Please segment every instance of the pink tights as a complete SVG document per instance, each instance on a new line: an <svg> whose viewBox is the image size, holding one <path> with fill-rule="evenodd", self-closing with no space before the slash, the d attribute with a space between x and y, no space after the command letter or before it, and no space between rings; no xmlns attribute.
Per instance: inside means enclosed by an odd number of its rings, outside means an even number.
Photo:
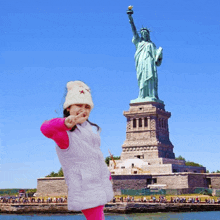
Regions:
<svg viewBox="0 0 220 220"><path fill-rule="evenodd" d="M103 210L104 206L102 206L104 205L88 209L82 210L83 213L87 220L103 220L105 219Z"/></svg>

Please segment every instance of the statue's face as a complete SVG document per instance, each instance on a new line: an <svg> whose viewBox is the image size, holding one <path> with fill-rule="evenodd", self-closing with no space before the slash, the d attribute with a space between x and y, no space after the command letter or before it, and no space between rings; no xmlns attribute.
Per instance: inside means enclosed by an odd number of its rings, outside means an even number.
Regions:
<svg viewBox="0 0 220 220"><path fill-rule="evenodd" d="M141 33L142 38L147 41L150 40L150 36L148 31L146 30L142 30Z"/></svg>

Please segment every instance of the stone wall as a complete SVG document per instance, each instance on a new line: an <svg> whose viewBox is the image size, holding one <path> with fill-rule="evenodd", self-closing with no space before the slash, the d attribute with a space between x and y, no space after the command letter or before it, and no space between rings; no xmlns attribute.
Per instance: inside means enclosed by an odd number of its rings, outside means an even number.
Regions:
<svg viewBox="0 0 220 220"><path fill-rule="evenodd" d="M147 178L151 178L151 176L147 175L112 175L113 190L116 191L118 191L122 189L134 189L136 190L145 188L147 185Z"/></svg>
<svg viewBox="0 0 220 220"><path fill-rule="evenodd" d="M105 213L116 213L125 214L140 213L173 212L187 212L198 211L202 212L207 211L215 211L220 210L220 204L194 203L144 203L133 202L129 203L109 203L105 205L104 210ZM52 204L50 203L48 204L0 204L0 212L7 214L27 214L31 215L36 214L46 214L50 215L55 214L74 214L82 212L71 211L67 209L67 204L56 204L58 203Z"/></svg>
<svg viewBox="0 0 220 220"><path fill-rule="evenodd" d="M188 175L186 174L181 174L177 173L179 174L170 174L156 175L152 175L153 178L157 178L157 184L165 184L167 189L183 189L188 188Z"/></svg>
<svg viewBox="0 0 220 220"><path fill-rule="evenodd" d="M184 193L188 193L193 192L194 189L198 187L209 187L211 181L212 189L220 189L220 174L216 174L186 173L174 173L172 174L145 174L123 175L112 175L112 179L113 187L114 192L118 192L122 189L136 189L134 190L142 189L146 187L150 184L155 184L155 186L160 185L164 185L164 188L180 192L178 194ZM37 193L41 196L67 196L67 186L64 177L48 177L44 178L39 178L37 181Z"/></svg>
<svg viewBox="0 0 220 220"><path fill-rule="evenodd" d="M206 175L200 174L190 174L188 177L188 183L190 188L205 187L209 187L207 183Z"/></svg>
<svg viewBox="0 0 220 220"><path fill-rule="evenodd" d="M112 175L113 183L113 187L114 191L118 191L120 189L142 189L146 187L153 178L156 182L154 183L157 185L165 185L166 190L167 189L173 189L180 190L180 189L185 192L192 192L195 188L199 187L203 187L208 188L209 186L207 179L207 178L211 178L211 182L212 188L215 188L220 189L220 174L218 175L210 175L198 173L174 173L172 174L152 174L146 175L148 174L140 175Z"/></svg>
<svg viewBox="0 0 220 220"><path fill-rule="evenodd" d="M166 190L167 189L185 189L189 188L188 181L188 174L166 174L162 175L112 175L113 186L113 190L116 191L120 189L142 189L146 187L154 179L156 185L165 185Z"/></svg>
<svg viewBox="0 0 220 220"><path fill-rule="evenodd" d="M204 167L186 166L184 165L172 164L173 168L173 172L172 170L173 173L181 172L196 173L206 173L206 168Z"/></svg>
<svg viewBox="0 0 220 220"><path fill-rule="evenodd" d="M161 165L155 165L143 167L144 171L146 168L146 170L150 170L148 171L153 175L154 173L158 174L162 174L167 173L165 174L172 173L172 165L170 164L163 164Z"/></svg>
<svg viewBox="0 0 220 220"><path fill-rule="evenodd" d="M159 158L163 161L160 163L165 164L172 164L185 165L185 161L184 160L180 160L167 158Z"/></svg>
<svg viewBox="0 0 220 220"><path fill-rule="evenodd" d="M67 196L67 192L68 192L67 186L65 182L65 178L63 177L44 177L46 178L41 178L37 179L37 194L40 196L48 196L46 195L53 196Z"/></svg>
<svg viewBox="0 0 220 220"><path fill-rule="evenodd" d="M136 156L143 156L144 159L154 158L158 158L159 153L158 152L156 145L154 150L154 146L150 147L149 146L149 150L146 146L146 150L140 150L139 149L139 148L141 149L141 147L136 147L134 147L134 144L140 145L138 144L140 143L134 143L133 146L131 147L124 147L123 145L123 150L121 154L121 159L124 160L128 159L137 158ZM145 147L142 147L142 149L143 148Z"/></svg>
<svg viewBox="0 0 220 220"><path fill-rule="evenodd" d="M217 174L207 174L206 177L211 179L211 184L212 188L216 189L220 189L220 173L215 173Z"/></svg>

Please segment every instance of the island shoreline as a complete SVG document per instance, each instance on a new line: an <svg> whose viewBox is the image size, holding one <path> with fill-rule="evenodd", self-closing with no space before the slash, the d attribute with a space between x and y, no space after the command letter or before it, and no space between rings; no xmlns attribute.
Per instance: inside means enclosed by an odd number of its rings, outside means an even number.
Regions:
<svg viewBox="0 0 220 220"><path fill-rule="evenodd" d="M220 204L195 203L149 203L125 202L123 203L109 203L105 205L104 212L111 214L120 214L143 213L147 213L168 212L187 212L210 211L220 211ZM66 203L62 203L58 204L57 203L39 204L12 204L2 203L0 206L0 214L78 214L82 212L78 211L68 211Z"/></svg>

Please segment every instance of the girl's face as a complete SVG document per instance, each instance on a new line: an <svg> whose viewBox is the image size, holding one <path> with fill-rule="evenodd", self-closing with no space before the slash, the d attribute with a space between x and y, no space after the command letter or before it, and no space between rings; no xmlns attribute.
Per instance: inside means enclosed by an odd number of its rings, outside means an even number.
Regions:
<svg viewBox="0 0 220 220"><path fill-rule="evenodd" d="M84 120L83 121L82 123L86 121L89 117L91 110L91 109L90 105L86 104L74 104L67 108L67 109L70 113L70 115L74 115L75 116L81 113L82 112L84 112L82 116Z"/></svg>

